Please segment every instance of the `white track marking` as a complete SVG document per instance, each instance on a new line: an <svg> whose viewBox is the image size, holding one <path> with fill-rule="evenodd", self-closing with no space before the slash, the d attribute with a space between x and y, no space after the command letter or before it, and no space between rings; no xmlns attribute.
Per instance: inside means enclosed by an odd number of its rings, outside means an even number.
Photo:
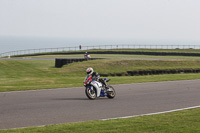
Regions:
<svg viewBox="0 0 200 133"><path fill-rule="evenodd" d="M120 117L112 118L102 119L100 119L104 121L107 120L119 119L124 118L129 118L141 116L153 115L158 114L168 113L172 112L185 110L189 109L200 108L200 104L199 106L188 107L179 109L177 109L166 111L153 113L143 114L130 116Z"/></svg>
<svg viewBox="0 0 200 133"><path fill-rule="evenodd" d="M198 106L189 107L185 108L177 109L166 111L153 113L143 114L130 116L120 117L113 118L101 119L99 119L103 121L117 119L131 118L141 116L153 115L158 114L168 113L172 112L185 110L189 109L200 108L200 105ZM11 129L16 129L29 128L27 127L21 127L17 128L8 128ZM56 124L47 124L50 125L54 125L65 124L67 123L60 123ZM39 126L34 126L37 127L44 127L48 125L41 125ZM0 129L1 130L9 130L7 129ZM78 121L81 122L86 122L84 121Z"/></svg>

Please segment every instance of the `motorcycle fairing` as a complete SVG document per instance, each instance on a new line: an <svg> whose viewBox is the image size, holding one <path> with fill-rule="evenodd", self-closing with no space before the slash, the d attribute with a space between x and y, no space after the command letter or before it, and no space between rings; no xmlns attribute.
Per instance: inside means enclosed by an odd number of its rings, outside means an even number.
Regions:
<svg viewBox="0 0 200 133"><path fill-rule="evenodd" d="M102 84L96 81L92 81L91 84L91 85L95 87L97 92L97 97L101 96L100 95L101 90L102 86Z"/></svg>

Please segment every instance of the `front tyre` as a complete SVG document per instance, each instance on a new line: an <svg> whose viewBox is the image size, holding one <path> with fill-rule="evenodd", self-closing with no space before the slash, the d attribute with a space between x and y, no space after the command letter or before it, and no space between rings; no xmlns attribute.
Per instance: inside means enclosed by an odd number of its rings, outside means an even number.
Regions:
<svg viewBox="0 0 200 133"><path fill-rule="evenodd" d="M116 94L114 88L111 86L109 86L109 88L107 92L107 97L111 99L113 99L114 98Z"/></svg>
<svg viewBox="0 0 200 133"><path fill-rule="evenodd" d="M95 88L91 86L87 86L85 90L86 95L89 99L93 100L96 99L97 95L96 89L93 89Z"/></svg>

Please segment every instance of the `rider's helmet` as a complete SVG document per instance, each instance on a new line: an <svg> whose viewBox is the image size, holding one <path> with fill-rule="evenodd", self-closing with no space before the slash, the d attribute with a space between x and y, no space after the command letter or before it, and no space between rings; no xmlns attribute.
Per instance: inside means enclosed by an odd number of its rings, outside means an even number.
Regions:
<svg viewBox="0 0 200 133"><path fill-rule="evenodd" d="M91 75L93 72L93 68L90 67L86 69L86 73L89 75Z"/></svg>

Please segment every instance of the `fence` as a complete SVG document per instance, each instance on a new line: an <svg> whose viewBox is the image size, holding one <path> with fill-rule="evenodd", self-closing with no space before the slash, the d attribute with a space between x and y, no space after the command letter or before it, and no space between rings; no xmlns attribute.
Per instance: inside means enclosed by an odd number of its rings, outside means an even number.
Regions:
<svg viewBox="0 0 200 133"><path fill-rule="evenodd" d="M200 49L200 45L132 45L123 44L119 45L103 45L85 46L81 46L81 50L79 46L75 47L68 47L50 48L32 49L23 50L13 51L2 53L1 52L0 57L5 57L19 55L31 54L40 53L57 52L78 51L82 50L99 49Z"/></svg>

